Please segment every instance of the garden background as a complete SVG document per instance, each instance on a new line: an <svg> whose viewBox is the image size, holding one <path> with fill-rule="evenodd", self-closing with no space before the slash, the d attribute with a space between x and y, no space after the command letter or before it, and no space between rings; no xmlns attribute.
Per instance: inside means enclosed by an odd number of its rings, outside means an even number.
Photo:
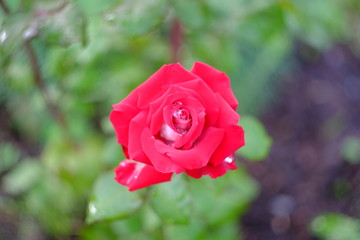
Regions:
<svg viewBox="0 0 360 240"><path fill-rule="evenodd" d="M0 0L0 239L32 240L47 239L82 239L86 240L117 239L235 239L255 240L289 239L360 240L360 74L360 2L356 0L83 0ZM228 74L239 103L240 125L244 127L247 145L237 152L238 170L229 172L224 176L214 180L206 176L197 180L179 174L172 181L131 193L113 180L113 170L124 157L118 144L108 118L112 105L118 102L165 63L180 62L189 70L194 61L202 61Z"/></svg>

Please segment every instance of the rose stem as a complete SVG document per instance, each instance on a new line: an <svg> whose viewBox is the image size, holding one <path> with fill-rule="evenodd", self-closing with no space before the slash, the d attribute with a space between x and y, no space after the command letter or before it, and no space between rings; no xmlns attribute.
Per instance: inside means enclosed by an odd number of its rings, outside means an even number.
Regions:
<svg viewBox="0 0 360 240"><path fill-rule="evenodd" d="M56 122L65 130L67 130L65 119L63 115L59 109L54 103L50 97L47 91L45 83L41 72L39 63L35 52L31 44L32 38L28 38L30 39L24 39L24 40L23 44L27 55L30 62L32 72L35 83L35 84L40 91L46 105L49 111L52 115ZM0 0L0 5L2 9L6 15L10 14L10 10L6 4L3 0Z"/></svg>
<svg viewBox="0 0 360 240"><path fill-rule="evenodd" d="M9 14L10 13L9 9L5 3L4 4L3 0L0 0L0 5L5 14Z"/></svg>
<svg viewBox="0 0 360 240"><path fill-rule="evenodd" d="M174 18L171 24L170 40L171 52L171 58L172 62L176 63L180 61L181 59L181 48L183 40L183 31L181 23L178 18Z"/></svg>

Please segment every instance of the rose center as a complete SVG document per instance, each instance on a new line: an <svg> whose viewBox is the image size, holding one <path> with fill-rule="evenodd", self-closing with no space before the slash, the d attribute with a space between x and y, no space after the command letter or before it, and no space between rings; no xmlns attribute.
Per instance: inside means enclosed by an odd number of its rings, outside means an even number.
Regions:
<svg viewBox="0 0 360 240"><path fill-rule="evenodd" d="M191 128L192 124L192 120L190 112L187 109L180 106L176 106L173 110L172 117L172 121L175 128L178 133L183 134L185 133Z"/></svg>

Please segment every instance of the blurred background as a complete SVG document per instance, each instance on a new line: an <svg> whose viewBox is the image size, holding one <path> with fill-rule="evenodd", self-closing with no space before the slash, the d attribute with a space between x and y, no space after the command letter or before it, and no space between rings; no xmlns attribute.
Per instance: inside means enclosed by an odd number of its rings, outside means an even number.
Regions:
<svg viewBox="0 0 360 240"><path fill-rule="evenodd" d="M85 0L0 0L0 239L30 240L49 239L78 239L91 240L114 239L201 239L289 240L293 239L360 240L360 63L360 1L354 0ZM240 124L245 128L247 145L237 152L239 169L215 180L206 177L196 180L180 175L174 176L173 181L131 193L114 181L112 171L124 157L118 144L108 118L111 106L119 101L164 64L180 62L189 70L194 61L202 61L228 74L239 102Z"/></svg>

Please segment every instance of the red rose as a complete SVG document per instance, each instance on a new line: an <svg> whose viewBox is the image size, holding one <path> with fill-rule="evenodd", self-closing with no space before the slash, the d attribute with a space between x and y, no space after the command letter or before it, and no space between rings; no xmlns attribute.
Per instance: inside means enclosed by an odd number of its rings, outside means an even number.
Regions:
<svg viewBox="0 0 360 240"><path fill-rule="evenodd" d="M242 128L237 125L240 117L235 111L238 103L230 87L230 81L226 74L215 69L203 63L196 62L190 72L178 64L165 65L145 82L138 87L119 103L113 106L110 118L115 130L118 141L122 146L127 159L121 162L115 171L117 181L121 184L128 186L130 191L145 187L154 184L171 180L172 173L179 173L186 172L190 177L199 178L203 175L208 175L213 178L221 176L230 169L236 169L234 158L234 152L244 144L244 133Z"/></svg>

